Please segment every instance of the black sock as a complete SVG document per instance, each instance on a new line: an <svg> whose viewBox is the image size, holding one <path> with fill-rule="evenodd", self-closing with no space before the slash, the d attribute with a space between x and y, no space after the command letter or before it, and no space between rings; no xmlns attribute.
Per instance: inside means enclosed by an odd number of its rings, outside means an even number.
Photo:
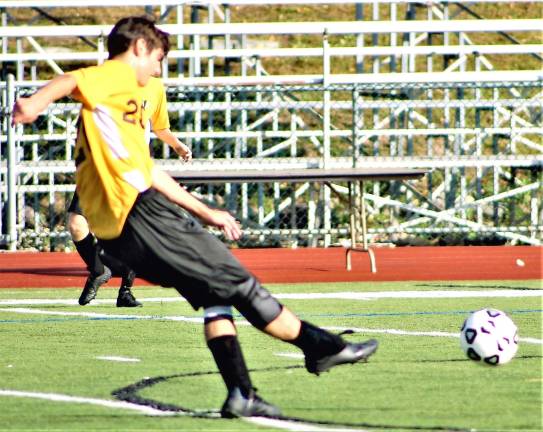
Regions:
<svg viewBox="0 0 543 432"><path fill-rule="evenodd" d="M208 340L207 344L212 353L221 375L229 392L238 386L244 396L248 396L252 389L252 385L239 342L236 336L231 335L222 336Z"/></svg>
<svg viewBox="0 0 543 432"><path fill-rule="evenodd" d="M94 235L90 232L85 238L79 241L73 241L76 249L83 260L86 264L89 271L94 275L101 275L104 271L104 267L102 261L100 260L98 247L95 243Z"/></svg>
<svg viewBox="0 0 543 432"><path fill-rule="evenodd" d="M109 267L112 272L113 276L121 277L122 279L120 291L128 291L132 287L135 274L126 264L118 259L108 254L103 250L101 250L99 255L101 260L105 265Z"/></svg>
<svg viewBox="0 0 543 432"><path fill-rule="evenodd" d="M287 342L291 343L299 348L307 355L315 357L320 357L337 353L343 349L346 345L341 337L302 320L299 336L295 339Z"/></svg>

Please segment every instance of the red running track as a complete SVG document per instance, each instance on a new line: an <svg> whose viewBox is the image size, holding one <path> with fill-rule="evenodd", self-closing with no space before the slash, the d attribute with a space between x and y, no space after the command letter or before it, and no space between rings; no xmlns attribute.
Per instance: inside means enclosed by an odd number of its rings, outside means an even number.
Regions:
<svg viewBox="0 0 543 432"><path fill-rule="evenodd" d="M542 247L526 246L456 246L452 247L418 247L374 248L377 265L377 273L371 273L368 253L353 253L353 270L349 272L345 270L345 248L264 249L238 249L232 250L238 259L264 283L368 281L499 280L509 280L542 279ZM83 287L87 274L83 263L76 253L58 253L6 252L0 254L0 288ZM107 285L118 286L120 280L115 278ZM145 281L137 278L136 285L146 285Z"/></svg>

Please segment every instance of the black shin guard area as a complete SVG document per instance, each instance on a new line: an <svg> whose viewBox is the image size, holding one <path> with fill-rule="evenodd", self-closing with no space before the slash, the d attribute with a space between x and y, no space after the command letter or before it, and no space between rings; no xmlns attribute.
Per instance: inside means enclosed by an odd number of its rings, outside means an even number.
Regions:
<svg viewBox="0 0 543 432"><path fill-rule="evenodd" d="M261 330L263 329L281 313L283 306L254 278L250 278L244 283L240 285L233 305L252 325Z"/></svg>
<svg viewBox="0 0 543 432"><path fill-rule="evenodd" d="M94 275L101 275L104 271L104 267L102 262L99 256L99 249L95 241L95 239L92 233L89 233L85 238L79 241L74 241L74 244L78 253L81 257L87 266L88 270Z"/></svg>
<svg viewBox="0 0 543 432"><path fill-rule="evenodd" d="M239 342L236 336L231 335L227 335L208 340L207 344L214 358L216 364L229 392L238 386L244 396L248 395L252 387L249 374L241 349Z"/></svg>

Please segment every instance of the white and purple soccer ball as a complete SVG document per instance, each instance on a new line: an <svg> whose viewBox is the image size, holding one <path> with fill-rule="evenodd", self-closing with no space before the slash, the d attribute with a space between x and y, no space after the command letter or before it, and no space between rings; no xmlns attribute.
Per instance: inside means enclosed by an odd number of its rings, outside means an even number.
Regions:
<svg viewBox="0 0 543 432"><path fill-rule="evenodd" d="M512 360L516 353L518 348L518 331L517 327L514 323L504 312L494 309L487 308L473 312L465 321L461 329L460 340L461 347L466 354L468 358L481 364L495 366L507 363Z"/></svg>

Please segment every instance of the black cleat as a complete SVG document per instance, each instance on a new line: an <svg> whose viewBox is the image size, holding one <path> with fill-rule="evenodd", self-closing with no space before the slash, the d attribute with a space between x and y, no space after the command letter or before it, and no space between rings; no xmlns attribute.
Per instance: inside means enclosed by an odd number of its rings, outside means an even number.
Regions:
<svg viewBox="0 0 543 432"><path fill-rule="evenodd" d="M111 279L112 275L111 270L106 266L104 266L104 271L102 274L97 276L92 274L88 277L83 290L78 301L81 306L86 305L96 297L98 289L102 285L106 283Z"/></svg>
<svg viewBox="0 0 543 432"><path fill-rule="evenodd" d="M221 417L226 418L249 417L255 416L276 418L282 416L279 408L265 401L258 396L254 390L252 390L248 397L243 396L239 388L234 388L229 394L221 409Z"/></svg>
<svg viewBox="0 0 543 432"><path fill-rule="evenodd" d="M377 340L373 339L360 343L348 343L342 350L335 354L317 358L310 357L306 355L305 361L305 365L308 372L313 373L317 375L339 365L349 363L355 363L361 361L366 361L368 357L376 352L378 345Z"/></svg>
<svg viewBox="0 0 543 432"><path fill-rule="evenodd" d="M142 303L136 300L130 289L120 289L116 303L117 308L118 307L141 307Z"/></svg>

